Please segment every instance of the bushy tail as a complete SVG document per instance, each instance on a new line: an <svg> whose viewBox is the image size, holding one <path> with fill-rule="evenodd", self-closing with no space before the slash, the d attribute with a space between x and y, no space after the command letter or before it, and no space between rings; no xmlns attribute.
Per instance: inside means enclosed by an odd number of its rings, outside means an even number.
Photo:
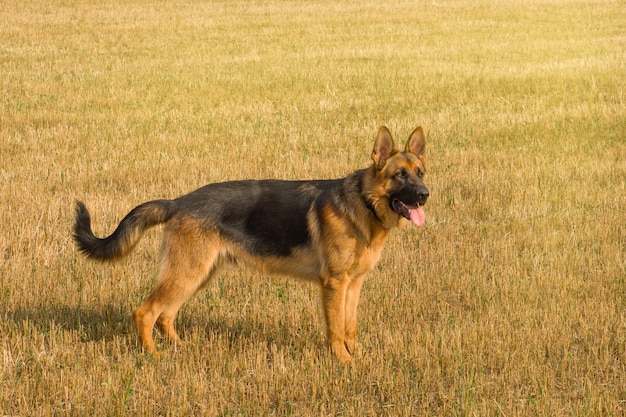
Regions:
<svg viewBox="0 0 626 417"><path fill-rule="evenodd" d="M111 235L105 238L98 238L92 233L90 215L85 205L81 201L76 201L76 218L73 230L73 238L79 250L89 258L100 260L114 260L125 256L136 246L145 230L153 226L166 222L174 212L174 202L169 200L156 200L139 205L129 212Z"/></svg>

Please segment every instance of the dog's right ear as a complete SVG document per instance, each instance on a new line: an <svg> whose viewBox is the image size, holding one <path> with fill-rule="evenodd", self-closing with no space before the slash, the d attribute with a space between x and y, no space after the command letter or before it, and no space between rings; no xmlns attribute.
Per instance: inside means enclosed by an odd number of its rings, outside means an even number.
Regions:
<svg viewBox="0 0 626 417"><path fill-rule="evenodd" d="M386 162L389 157L393 154L397 152L395 145L390 132L384 125L379 130L374 146L372 154L372 159L375 165L378 170L382 169Z"/></svg>

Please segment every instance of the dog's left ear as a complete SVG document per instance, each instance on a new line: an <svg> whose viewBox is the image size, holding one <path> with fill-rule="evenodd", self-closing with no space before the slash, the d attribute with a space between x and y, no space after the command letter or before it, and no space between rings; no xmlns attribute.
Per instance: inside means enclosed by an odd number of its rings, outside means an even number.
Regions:
<svg viewBox="0 0 626 417"><path fill-rule="evenodd" d="M409 152L412 153L422 160L424 159L425 140L425 136L421 125L412 132L409 138L406 143L405 152Z"/></svg>

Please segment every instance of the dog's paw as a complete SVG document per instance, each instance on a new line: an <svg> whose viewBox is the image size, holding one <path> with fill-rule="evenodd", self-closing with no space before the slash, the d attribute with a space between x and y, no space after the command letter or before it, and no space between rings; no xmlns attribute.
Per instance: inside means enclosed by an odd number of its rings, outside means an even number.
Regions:
<svg viewBox="0 0 626 417"><path fill-rule="evenodd" d="M352 356L343 343L339 344L338 342L338 344L330 346L331 354L336 358L342 363L347 363L351 361L352 360Z"/></svg>

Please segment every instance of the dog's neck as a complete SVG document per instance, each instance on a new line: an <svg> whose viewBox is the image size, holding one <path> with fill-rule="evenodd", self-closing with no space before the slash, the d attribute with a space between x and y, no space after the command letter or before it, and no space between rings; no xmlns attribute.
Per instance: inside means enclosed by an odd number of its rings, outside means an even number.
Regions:
<svg viewBox="0 0 626 417"><path fill-rule="evenodd" d="M358 186L358 191L361 198L365 206L380 223L383 224L382 219L378 215L375 208L370 199L363 191L364 187L363 183L366 175L368 175L368 170L364 170L364 172L359 175Z"/></svg>
<svg viewBox="0 0 626 417"><path fill-rule="evenodd" d="M383 223L376 211L370 200L365 195L361 194L361 197L367 209L371 210L370 211L373 215L381 224Z"/></svg>

